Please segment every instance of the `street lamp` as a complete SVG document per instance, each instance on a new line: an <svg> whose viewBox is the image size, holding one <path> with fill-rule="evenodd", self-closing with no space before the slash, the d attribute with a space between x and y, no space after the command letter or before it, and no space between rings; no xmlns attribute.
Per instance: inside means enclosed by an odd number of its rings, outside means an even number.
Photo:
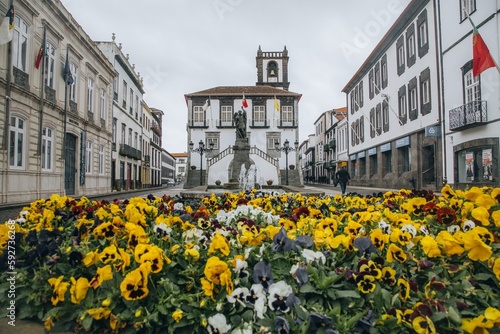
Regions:
<svg viewBox="0 0 500 334"><path fill-rule="evenodd" d="M209 148L206 148L205 145L202 140L200 140L199 145L199 147L195 149L194 144L191 140L189 144L190 152L200 153L200 186L203 185L203 158L202 158L205 152L212 152L213 150L214 145L213 141L209 143Z"/></svg>
<svg viewBox="0 0 500 334"><path fill-rule="evenodd" d="M286 177L286 185L289 185L288 168L289 170L288 163L288 153L294 151L295 151L298 149L299 143L297 139L294 143L294 148L290 147L288 139L286 139L283 146L281 147L276 147L275 149L279 151L283 151L285 153L285 157ZM276 144L277 145L278 145L277 141Z"/></svg>

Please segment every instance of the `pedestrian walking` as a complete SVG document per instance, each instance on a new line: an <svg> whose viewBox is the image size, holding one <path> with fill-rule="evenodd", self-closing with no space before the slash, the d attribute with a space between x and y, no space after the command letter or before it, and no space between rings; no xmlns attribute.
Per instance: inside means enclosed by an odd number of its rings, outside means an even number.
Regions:
<svg viewBox="0 0 500 334"><path fill-rule="evenodd" d="M346 188L348 181L349 183L350 177L349 173L344 166L341 169L337 171L335 175L336 177L336 182L340 184L342 195L345 195L346 191Z"/></svg>

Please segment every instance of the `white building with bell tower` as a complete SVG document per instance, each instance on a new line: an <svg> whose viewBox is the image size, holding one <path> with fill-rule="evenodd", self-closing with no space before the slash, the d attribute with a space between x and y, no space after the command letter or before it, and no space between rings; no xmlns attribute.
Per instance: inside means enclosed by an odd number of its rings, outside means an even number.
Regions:
<svg viewBox="0 0 500 334"><path fill-rule="evenodd" d="M256 59L257 73L258 80L256 83L257 86L265 85L286 90L288 90L290 83L288 80L288 63L289 59L288 54L288 50L284 47L283 51L275 52L263 52L259 46Z"/></svg>
<svg viewBox="0 0 500 334"><path fill-rule="evenodd" d="M257 81L255 86L219 86L185 95L188 114L187 135L188 167L185 188L201 186L214 186L220 181L222 185L231 182L234 163L240 163L235 157L233 148L236 137L236 125L233 115L243 108L247 114L246 131L247 143L250 147L249 160L257 168L255 182L261 184L266 184L271 179L274 185L303 185L300 168L295 168L298 162L295 146L299 138L299 102L302 95L288 90L290 84L288 80L288 52L286 47L281 51L262 51L260 45L256 55ZM287 145L291 149L286 153L280 149ZM199 148L204 146L207 150L200 154Z"/></svg>

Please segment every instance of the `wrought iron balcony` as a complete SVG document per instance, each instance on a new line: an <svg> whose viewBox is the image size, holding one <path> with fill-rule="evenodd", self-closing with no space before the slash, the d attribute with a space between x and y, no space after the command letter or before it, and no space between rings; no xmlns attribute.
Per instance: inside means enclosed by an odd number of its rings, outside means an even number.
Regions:
<svg viewBox="0 0 500 334"><path fill-rule="evenodd" d="M126 144L120 144L119 154L123 156L126 156L136 160L141 160L141 151L134 148Z"/></svg>
<svg viewBox="0 0 500 334"><path fill-rule="evenodd" d="M449 111L449 122L450 130L455 131L463 130L469 128L481 125L487 123L487 101L473 101L453 109Z"/></svg>

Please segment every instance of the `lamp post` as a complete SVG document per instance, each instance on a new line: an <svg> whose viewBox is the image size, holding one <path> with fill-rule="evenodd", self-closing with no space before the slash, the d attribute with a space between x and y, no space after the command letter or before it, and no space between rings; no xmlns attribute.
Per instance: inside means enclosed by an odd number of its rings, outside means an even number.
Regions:
<svg viewBox="0 0 500 334"><path fill-rule="evenodd" d="M288 139L286 139L283 146L281 147L276 147L276 150L281 151L285 153L285 170L286 172L285 177L286 175L285 184L288 185L289 185L289 181L288 168L289 170L288 161L288 153L294 151L296 151L298 149L299 143L297 140L294 142L294 147L290 147Z"/></svg>
<svg viewBox="0 0 500 334"><path fill-rule="evenodd" d="M210 152L213 151L214 142L210 142L209 146L211 147L207 148L206 149L205 145L202 140L200 140L198 148L194 149L194 144L191 140L189 144L190 152L200 153L200 186L203 185L203 156L206 152Z"/></svg>

